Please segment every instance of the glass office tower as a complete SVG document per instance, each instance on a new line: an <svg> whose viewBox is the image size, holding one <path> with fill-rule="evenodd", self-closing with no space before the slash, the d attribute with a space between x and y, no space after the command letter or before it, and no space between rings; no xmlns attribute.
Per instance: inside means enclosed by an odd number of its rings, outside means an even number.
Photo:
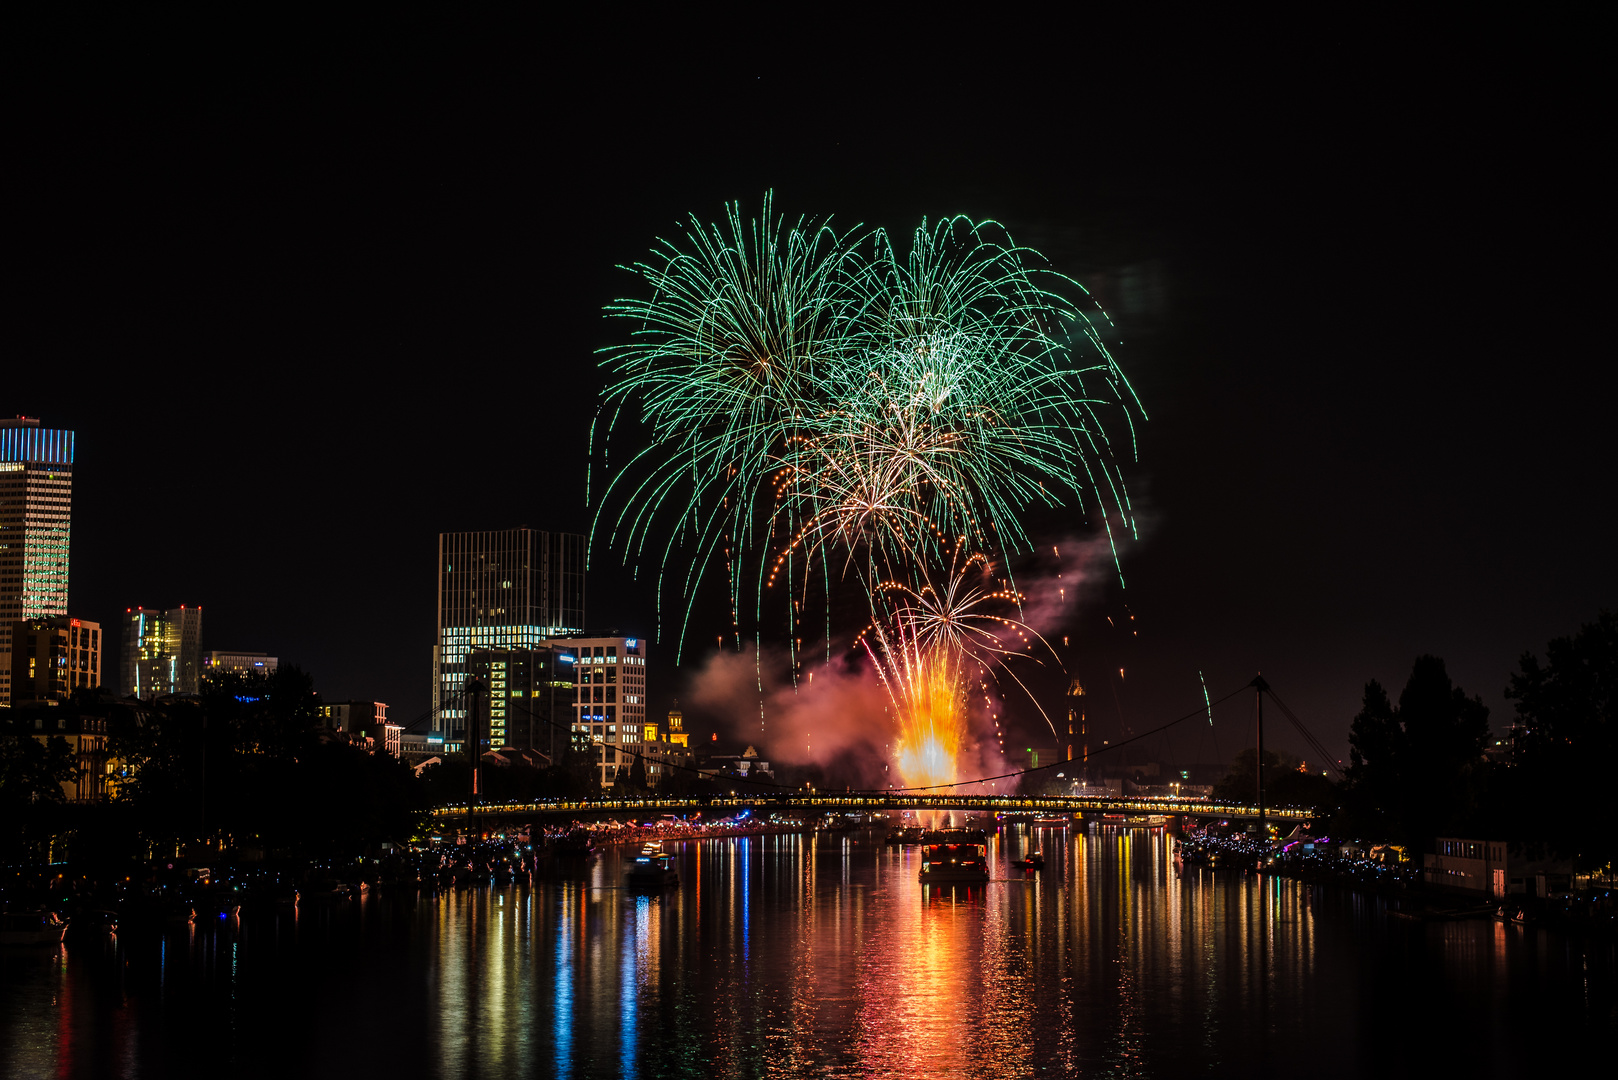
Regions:
<svg viewBox="0 0 1618 1080"><path fill-rule="evenodd" d="M11 663L13 627L19 621L67 615L72 470L75 432L41 427L37 418L0 419L0 707L12 703Z"/></svg>
<svg viewBox="0 0 1618 1080"><path fill-rule="evenodd" d="M146 700L172 694L195 694L199 692L201 673L201 608L183 607L168 610L126 609L121 650L120 695Z"/></svg>
<svg viewBox="0 0 1618 1080"><path fill-rule="evenodd" d="M545 532L524 527L498 531L445 533L439 537L437 627L433 659L433 730L444 733L446 751L459 751L465 736L466 709L464 691L471 649L535 649L552 638L578 633L584 625L586 540L583 535Z"/></svg>
<svg viewBox="0 0 1618 1080"><path fill-rule="evenodd" d="M574 711L577 650L563 646L528 649L473 649L467 661L472 671L487 683L487 696L478 728L487 748L514 747L542 752L555 764L560 752L567 750L575 723Z"/></svg>

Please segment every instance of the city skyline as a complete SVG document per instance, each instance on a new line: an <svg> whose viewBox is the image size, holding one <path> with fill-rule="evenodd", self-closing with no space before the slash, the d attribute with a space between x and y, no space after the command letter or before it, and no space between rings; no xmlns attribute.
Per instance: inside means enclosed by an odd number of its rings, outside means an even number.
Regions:
<svg viewBox="0 0 1618 1080"><path fill-rule="evenodd" d="M810 94L766 69L728 137L659 127L632 151L609 121L651 91L650 77L632 73L563 121L544 150L510 141L560 89L549 76L439 80L367 52L356 67L315 73L316 96L277 71L214 73L245 110L228 126L191 96L142 85L116 102L120 124L163 132L116 188L102 180L125 151L95 120L103 101L66 95L52 107L69 121L37 133L42 152L18 170L25 199L47 209L20 232L17 255L90 302L24 281L21 353L60 364L133 349L190 363L209 376L158 387L138 365L114 369L67 401L8 386L5 408L78 435L73 568L73 613L109 626L132 601L194 599L208 607L208 647L261 649L312 672L333 698L383 698L406 720L432 709L423 660L434 648L432 562L440 532L533 528L588 536L598 490L586 492L596 402L604 384L595 351L614 340L601 308L627 289L622 270L691 212L710 218L733 198L755 210L768 189L785 210L896 229L953 211L997 220L1087 287L1118 323L1114 351L1149 416L1139 427L1142 540L1091 566L1070 626L1072 674L1089 687L1095 738L1184 714L1202 701L1261 672L1337 754L1367 679L1397 684L1423 652L1444 656L1459 686L1484 698L1498 733L1512 718L1503 688L1520 655L1618 605L1618 570L1606 555L1615 510L1603 495L1613 456L1585 321L1499 317L1502 291L1516 312L1582 310L1590 283L1557 273L1569 200L1545 202L1550 221L1477 228L1516 181L1484 148L1498 123L1530 116L1525 100L1500 90L1497 109L1464 115L1442 146L1402 110L1410 85L1390 82L1360 99L1326 87L1319 137L1281 100L1249 100L1236 85L1171 109L1182 75L1162 57L1134 55L1126 94L1098 85L1110 122L1076 129L1056 81L1035 80L1027 108L1007 113L950 88L900 149L867 108L903 80ZM589 621L657 641L649 683L655 713L686 689L648 559L601 536L590 554ZM151 484L169 458L129 452L132 419L163 410L188 419L184 495L164 510ZM1585 143L1561 114L1528 124L1534 158L1581 178ZM768 136L777 111L819 115L838 133L804 162ZM1079 555L1092 524L1046 515L1028 523L1031 538ZM698 597L696 641L712 643L730 627L723 586ZM153 220L179 221L154 269L147 230ZM651 190L632 179L645 152L671 165ZM300 178L329 169L352 179L315 197ZM424 171L397 167L424 138L441 149ZM1354 119L1364 109L1391 119L1370 143ZM364 85L389 98L388 116L373 124ZM1198 760L1231 753L1207 740L1181 748ZM343 258L304 262L334 236ZM199 271L228 257L237 269L229 280ZM232 364L215 364L219 341L240 342ZM429 384L387 374L394 370L443 372ZM1366 146L1344 169L1333 146ZM94 133L65 145L55 130ZM400 231L420 213L432 228Z"/></svg>
<svg viewBox="0 0 1618 1080"><path fill-rule="evenodd" d="M1603 783L1618 742L1618 466L1601 274L1587 269L1609 211L1597 18L1335 17L1326 27L1222 8L1117 24L1111 9L904 14L903 31L828 13L527 12L437 8L305 21L287 12L29 9L7 42L4 376L0 381L0 726L0 1076L1189 1076L1515 1076L1609 1053L1618 1027L1618 849Z"/></svg>
<svg viewBox="0 0 1618 1080"><path fill-rule="evenodd" d="M206 666L205 658L201 654L203 639L199 628L200 618L200 606L188 608L182 606L171 611L153 611L148 614L166 626L171 617L177 617L185 613L184 627L177 622L174 634L168 634L165 629L159 634L174 637L174 648L163 653L166 657L172 651L177 673L181 652L179 644L184 628L189 626L189 632L183 632L185 642L184 655L196 657L187 670L194 672L186 677L171 676L165 681L174 683L183 692L195 692L194 685ZM640 709L647 713L643 719L660 720L663 714L672 707L676 695L687 688L699 665L688 663L679 669L670 668L665 672L664 685L656 685L657 703L649 707L643 703ZM535 643L548 640L546 635L553 629L561 632L555 635L560 638L572 636L577 628L568 626L547 627L539 624L547 620L528 619L533 625L522 631L521 626L527 626L518 615L517 631L510 635L497 630L490 642L496 645L504 645L507 637L511 637L511 643L520 646L530 645L529 638ZM130 657L124 643L130 640L129 620L144 618L143 609L129 609L121 620L115 620L113 624L120 636L108 645L120 649L121 659L119 666L121 677L115 688L123 692L129 692L128 686L123 685L129 681ZM418 735L429 732L443 734L442 720L436 725L432 717L450 714L450 723L454 722L454 709L443 710L433 706L425 710L407 715L402 709L397 711L400 721ZM746 718L738 718L736 723L725 723L722 719L717 726L717 731L723 735L728 744L735 741L738 745L751 739L756 740L762 736L757 732L748 732ZM523 528L486 530L479 535L492 537L507 535L514 537L524 533L532 538L528 543L538 544L537 551L550 543L548 531ZM1149 726L1145 723L1130 724L1130 720L1160 721L1172 718L1164 715L1123 717L1121 704L1119 708L1120 719L1115 732L1127 737L1140 727ZM1495 703L1492 721L1496 734L1503 735L1510 722L1509 714L1500 709L1499 704ZM1063 742L1060 732L1049 740L1035 728L1031 731L1025 730L1017 742L1026 741L1037 744L1048 741ZM575 559L586 540L583 536L575 534L565 539L570 551L568 558ZM1396 668L1385 671L1374 672L1366 677L1374 677L1386 682L1397 682L1405 672ZM1458 683L1464 687L1469 694L1477 693L1486 698L1490 697L1488 685L1474 685L1458 678ZM58 445L68 448L61 452L71 456L74 432L64 429L40 429L61 431L65 436L65 440L58 440ZM218 655L237 658L236 667L241 657L266 656L261 653L242 653L238 650L210 650ZM438 540L441 561L444 557L446 537L466 537L472 535L465 533L440 533ZM1329 719L1324 726L1323 736L1328 743L1343 741L1332 728ZM534 587L536 595L552 587L539 583L542 576L535 570ZM435 681L447 677L440 672L437 659L438 651L435 647L434 652ZM1221 763L1221 756L1217 752L1204 756L1207 763ZM576 574L577 580L575 584L581 602L583 589L582 574ZM585 622L582 608L569 609L578 615L576 622ZM592 727L592 734L598 737L605 733L605 727ZM561 621L560 607L551 612L553 622ZM1532 651L1540 646L1529 642L1522 651ZM352 680L352 674L341 671L340 679ZM334 701L350 695L332 694L329 698ZM501 584L491 578L487 583L498 589ZM448 676L464 680L464 673L457 673ZM1189 760L1204 761L1193 752ZM541 605L538 601L530 605L536 612ZM1554 628L1547 632L1547 636L1555 636L1558 632ZM489 570L478 577L479 581L495 570ZM643 605L649 607L648 597L641 597ZM438 635L443 642L445 629L441 628ZM441 603L444 593L444 584L440 582ZM274 669L275 658L270 658L270 670ZM1238 719L1232 726L1239 728L1243 722ZM1152 754L1152 748L1148 747L1140 752ZM51 490L53 497L57 497L57 490L54 486ZM1106 726L1104 713L1099 726ZM39 419L30 417L30 421L37 425ZM1173 756L1175 752L1171 745L1168 756ZM1283 733L1280 737L1283 743L1288 739ZM66 565L61 576L66 578ZM387 693L373 696L388 697ZM715 728L710 719L709 729ZM1346 730L1346 716L1342 727ZM143 692L140 696L151 696ZM1301 745L1293 750L1303 749Z"/></svg>

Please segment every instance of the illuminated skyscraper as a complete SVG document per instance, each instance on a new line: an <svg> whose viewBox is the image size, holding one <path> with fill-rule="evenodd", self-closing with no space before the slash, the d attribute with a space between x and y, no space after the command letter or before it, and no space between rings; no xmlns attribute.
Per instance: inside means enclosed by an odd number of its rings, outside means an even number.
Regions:
<svg viewBox="0 0 1618 1080"><path fill-rule="evenodd" d="M532 649L473 649L468 661L473 672L487 684L486 709L478 728L487 748L513 747L538 751L555 761L561 750L566 750L574 724L577 650L560 644Z"/></svg>
<svg viewBox="0 0 1618 1080"><path fill-rule="evenodd" d="M175 693L192 694L198 693L201 671L201 609L182 607L170 610L126 609L121 650L120 695L146 700Z"/></svg>
<svg viewBox="0 0 1618 1080"><path fill-rule="evenodd" d="M646 753L646 673L647 641L637 638L581 636L553 643L558 646L571 648L576 654L575 679L574 732L589 737L595 774L603 787L611 786L620 769L631 769L636 754Z"/></svg>
<svg viewBox="0 0 1618 1080"><path fill-rule="evenodd" d="M15 622L67 615L71 504L71 482L74 447L74 432L40 427L37 418L0 419L0 707L12 701L12 641Z"/></svg>
<svg viewBox="0 0 1618 1080"><path fill-rule="evenodd" d="M584 625L585 585L585 538L581 535L517 529L439 535L437 629L433 656L432 729L445 733L447 750L457 750L465 734L464 688L468 672L467 657L471 649L534 649L552 638L578 633Z"/></svg>

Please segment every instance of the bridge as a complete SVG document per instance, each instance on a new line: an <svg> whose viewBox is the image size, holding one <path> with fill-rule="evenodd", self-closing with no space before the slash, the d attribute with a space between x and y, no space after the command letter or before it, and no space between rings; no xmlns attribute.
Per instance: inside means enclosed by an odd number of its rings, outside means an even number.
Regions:
<svg viewBox="0 0 1618 1080"><path fill-rule="evenodd" d="M949 812L989 811L998 813L1050 815L1088 813L1136 815L1149 814L1228 819L1258 819L1262 814L1258 806L1209 802L1200 799L1163 797L991 795L918 795L899 792L855 792L728 796L700 800L671 798L603 798L526 803L480 804L475 809L479 816L508 819L566 816L718 813L722 816L750 809L754 814L803 812L868 813L898 810ZM1290 807L1265 807L1262 816L1277 821L1303 822L1316 816L1312 810ZM434 818L451 821L467 817L471 810L466 804L435 808Z"/></svg>

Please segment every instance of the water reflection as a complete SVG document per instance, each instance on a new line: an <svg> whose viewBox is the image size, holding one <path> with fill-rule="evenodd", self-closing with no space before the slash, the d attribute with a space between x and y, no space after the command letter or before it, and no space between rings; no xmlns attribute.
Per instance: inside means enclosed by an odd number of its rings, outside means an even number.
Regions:
<svg viewBox="0 0 1618 1080"><path fill-rule="evenodd" d="M1486 1076L1534 1061L1547 1037L1566 1050L1611 1035L1615 1005L1611 948L1574 944L1543 931L1487 921L1424 924L1389 917L1376 899L1222 871L1176 870L1161 832L1044 829L1004 830L991 842L988 885L923 889L915 848L883 847L876 833L740 838L679 848L680 885L649 895L622 889L619 853L557 870L531 885L404 901L376 897L346 906L69 946L54 952L0 954L0 1075L392 1075L719 1076L723 1077L1069 1075L1167 1076L1240 1070L1261 1075L1380 1075L1417 1067L1421 1053L1390 1054L1414 1025L1449 1033L1429 1058ZM1046 870L1027 874L1010 863L1040 848Z"/></svg>

